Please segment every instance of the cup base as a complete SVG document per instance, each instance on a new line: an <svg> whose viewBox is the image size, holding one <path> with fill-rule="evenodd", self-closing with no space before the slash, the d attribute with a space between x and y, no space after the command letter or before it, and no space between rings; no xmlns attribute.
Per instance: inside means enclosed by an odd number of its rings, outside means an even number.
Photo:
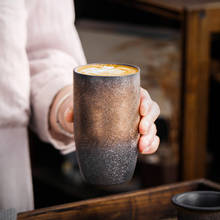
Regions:
<svg viewBox="0 0 220 220"><path fill-rule="evenodd" d="M89 183L95 185L110 185L119 184L127 182L131 180L136 166L138 152L136 143L133 145L127 146L117 145L119 146L114 146L110 149L103 147L102 149L93 147L79 147L77 151L78 158L80 166L81 173L85 180Z"/></svg>

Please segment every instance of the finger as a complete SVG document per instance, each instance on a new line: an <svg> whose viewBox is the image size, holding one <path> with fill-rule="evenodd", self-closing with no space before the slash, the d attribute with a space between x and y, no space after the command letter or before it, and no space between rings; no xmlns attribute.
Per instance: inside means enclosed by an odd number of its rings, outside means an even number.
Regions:
<svg viewBox="0 0 220 220"><path fill-rule="evenodd" d="M73 133L73 113L72 109L67 109L65 113L64 111L64 117L62 121L62 118L59 122L62 128L66 131L70 133Z"/></svg>
<svg viewBox="0 0 220 220"><path fill-rule="evenodd" d="M152 107L152 100L151 100L144 98L140 103L140 115L142 116L146 116L150 111Z"/></svg>
<svg viewBox="0 0 220 220"><path fill-rule="evenodd" d="M72 134L73 134L74 130L73 125L73 123L66 123L64 129L68 132Z"/></svg>
<svg viewBox="0 0 220 220"><path fill-rule="evenodd" d="M148 119L150 118L148 118L145 116L146 117L142 117L140 122L139 125L139 133L142 134L148 134L149 130L153 123Z"/></svg>
<svg viewBox="0 0 220 220"><path fill-rule="evenodd" d="M155 126L155 130L156 128L156 127L154 124L154 119L153 117L155 116L144 116L146 117L142 117L140 122L139 125L139 133L142 134L148 134L150 130L152 127L152 126Z"/></svg>
<svg viewBox="0 0 220 220"><path fill-rule="evenodd" d="M149 113L145 116L147 118L144 118L144 121L148 121L149 124L153 123L158 117L160 113L160 109L157 103L153 101L151 109Z"/></svg>
<svg viewBox="0 0 220 220"><path fill-rule="evenodd" d="M148 98L146 99L151 99L151 98L148 92L146 91L148 90L146 90L142 88L141 87L141 92L140 93L141 99Z"/></svg>
<svg viewBox="0 0 220 220"><path fill-rule="evenodd" d="M150 97L150 96L147 91L142 88L141 87L141 92L140 107L140 115L142 116L146 116L149 111L150 111L152 103L152 101Z"/></svg>
<svg viewBox="0 0 220 220"><path fill-rule="evenodd" d="M156 135L157 130L155 124L153 124L150 129L149 133L147 135L145 134L146 135L141 135L139 143L139 149L141 153L146 147L151 146L153 141L154 141L154 138Z"/></svg>
<svg viewBox="0 0 220 220"><path fill-rule="evenodd" d="M70 108L66 110L65 113L65 118L66 122L71 123L73 123L73 110L74 109Z"/></svg>
<svg viewBox="0 0 220 220"><path fill-rule="evenodd" d="M160 140L158 136L156 136L155 135L154 140L150 146L144 148L143 151L140 152L143 154L151 154L156 152L159 146Z"/></svg>

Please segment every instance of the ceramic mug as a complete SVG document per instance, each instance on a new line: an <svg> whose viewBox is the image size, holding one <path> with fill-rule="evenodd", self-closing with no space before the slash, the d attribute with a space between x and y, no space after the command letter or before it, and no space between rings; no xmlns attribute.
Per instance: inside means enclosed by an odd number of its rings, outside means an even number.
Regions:
<svg viewBox="0 0 220 220"><path fill-rule="evenodd" d="M219 220L220 218L220 192L212 191L194 191L190 192L187 192L179 194L176 195L172 197L172 202L175 206L177 208L178 216L178 220Z"/></svg>
<svg viewBox="0 0 220 220"><path fill-rule="evenodd" d="M92 184L103 185L119 184L128 181L132 178L136 164L138 152L137 146L139 137L138 126L140 118L139 114L140 94L140 69L134 66L123 64L126 67L136 68L137 72L129 75L113 76L109 76L87 75L83 74L78 71L79 67L74 69L74 131L76 147L76 151L81 172L86 181Z"/></svg>

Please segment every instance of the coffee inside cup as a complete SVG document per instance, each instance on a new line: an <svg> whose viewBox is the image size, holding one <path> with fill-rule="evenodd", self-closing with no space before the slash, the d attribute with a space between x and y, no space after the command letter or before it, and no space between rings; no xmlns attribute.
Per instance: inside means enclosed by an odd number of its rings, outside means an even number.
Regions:
<svg viewBox="0 0 220 220"><path fill-rule="evenodd" d="M89 64L87 65L81 66L76 69L76 72L87 75L102 76L121 76L130 75L134 74L138 72L138 68L132 66L121 64Z"/></svg>

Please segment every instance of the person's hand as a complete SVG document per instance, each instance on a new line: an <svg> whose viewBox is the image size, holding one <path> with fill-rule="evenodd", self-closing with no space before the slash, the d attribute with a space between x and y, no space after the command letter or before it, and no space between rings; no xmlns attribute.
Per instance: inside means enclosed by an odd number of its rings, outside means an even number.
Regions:
<svg viewBox="0 0 220 220"><path fill-rule="evenodd" d="M150 96L145 89L141 88L140 107L140 113L141 119L139 125L139 129L140 137L138 146L140 153L145 154L150 154L154 153L157 149L159 145L159 138L156 134L157 130L154 123L160 113L159 107L157 103L151 100ZM55 100L53 105L56 106L63 97L67 95L67 97L61 104L57 113L58 114L57 119L58 117L60 125L64 129L67 134L73 134L73 103L72 90L73 90L72 86L68 86L59 92ZM56 117L54 117L56 108L52 106L51 113L52 113L50 118L51 124L53 127L53 131L56 131L56 135L58 133L62 133L57 125Z"/></svg>
<svg viewBox="0 0 220 220"><path fill-rule="evenodd" d="M67 137L73 138L73 86L70 85L65 87L59 91L52 103L49 116L50 131L53 137L57 139L62 141L67 140Z"/></svg>
<svg viewBox="0 0 220 220"><path fill-rule="evenodd" d="M156 136L156 134L157 130L154 122L156 120L160 113L160 109L157 103L153 101L148 93L145 89L141 88L140 107L140 113L141 119L139 125L139 129L140 137L138 146L139 148L140 153L145 154L151 154L155 152L158 148L159 144L160 141L158 136ZM71 123L72 128L73 116L73 109L72 110L71 106L67 112L66 110L65 119L67 123Z"/></svg>
<svg viewBox="0 0 220 220"><path fill-rule="evenodd" d="M139 125L139 131L140 135L139 144L139 149L140 153L145 154L150 154L154 153L157 149L159 145L159 138L156 134L157 130L154 122L160 114L160 110L158 105L156 102L152 101L150 96L146 90L142 88L141 89L140 112L141 119Z"/></svg>

